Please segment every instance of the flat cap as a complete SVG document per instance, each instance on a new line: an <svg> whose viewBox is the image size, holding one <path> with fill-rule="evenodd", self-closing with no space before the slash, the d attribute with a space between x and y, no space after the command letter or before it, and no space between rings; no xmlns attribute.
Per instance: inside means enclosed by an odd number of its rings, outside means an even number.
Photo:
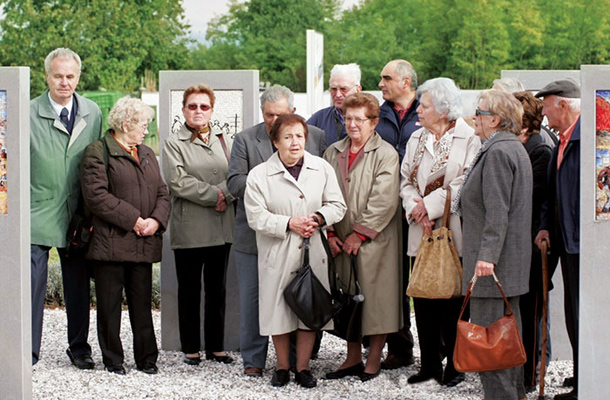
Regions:
<svg viewBox="0 0 610 400"><path fill-rule="evenodd" d="M538 92L535 96L539 98L550 95L556 95L561 97L570 98L580 98L581 94L580 89L578 85L575 81L568 79L564 80L559 80L552 82L548 84Z"/></svg>

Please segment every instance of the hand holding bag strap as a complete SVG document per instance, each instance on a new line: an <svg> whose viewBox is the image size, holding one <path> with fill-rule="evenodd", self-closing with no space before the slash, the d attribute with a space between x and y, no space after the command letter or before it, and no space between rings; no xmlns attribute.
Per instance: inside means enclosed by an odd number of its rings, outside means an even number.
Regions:
<svg viewBox="0 0 610 400"><path fill-rule="evenodd" d="M443 218L443 227L449 228L449 219L451 212L451 189L447 186L446 193L446 198L444 211Z"/></svg>
<svg viewBox="0 0 610 400"><path fill-rule="evenodd" d="M471 280L467 291L465 297L461 310L458 320L461 320L465 309L467 304L471 297L473 289L478 279L478 275L474 274ZM513 310L506 296L502 286L494 272L492 274L495 281L503 297L505 304L509 312L504 315L509 316L513 316Z"/></svg>

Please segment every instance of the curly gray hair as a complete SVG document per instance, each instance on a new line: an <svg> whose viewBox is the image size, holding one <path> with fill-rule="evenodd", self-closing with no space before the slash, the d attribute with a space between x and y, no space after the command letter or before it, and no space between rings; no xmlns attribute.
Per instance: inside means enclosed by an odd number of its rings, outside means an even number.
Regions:
<svg viewBox="0 0 610 400"><path fill-rule="evenodd" d="M128 96L124 96L117 101L109 113L107 120L108 125L117 132L124 132L123 127L123 122L125 122L126 128L127 130L131 130L139 123L144 120L151 122L154 116L154 110L139 99Z"/></svg>
<svg viewBox="0 0 610 400"><path fill-rule="evenodd" d="M454 121L463 115L463 103L460 90L453 80L449 78L441 77L428 80L418 87L417 93L421 96L424 93L429 93L432 99L433 105L437 113L446 115L447 120Z"/></svg>

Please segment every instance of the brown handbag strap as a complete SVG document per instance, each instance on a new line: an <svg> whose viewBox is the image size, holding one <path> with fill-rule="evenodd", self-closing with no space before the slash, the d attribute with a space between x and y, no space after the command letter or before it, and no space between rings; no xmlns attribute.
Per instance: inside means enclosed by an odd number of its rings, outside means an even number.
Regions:
<svg viewBox="0 0 610 400"><path fill-rule="evenodd" d="M443 217L443 227L448 228L449 228L449 217L451 213L451 191L450 187L447 187L446 192L446 199Z"/></svg>
<svg viewBox="0 0 610 400"><path fill-rule="evenodd" d="M226 143L224 137L224 136L222 132L221 133L217 135L221 143L225 156L227 160L228 164L230 164L230 157Z"/></svg>
<svg viewBox="0 0 610 400"><path fill-rule="evenodd" d="M478 277L476 273L471 280L468 287L458 320L461 320L467 304L471 297L473 289L477 281ZM505 303L509 311L504 316L509 316L513 315L513 311L511 306L506 296L502 286L494 272L493 277L503 297Z"/></svg>

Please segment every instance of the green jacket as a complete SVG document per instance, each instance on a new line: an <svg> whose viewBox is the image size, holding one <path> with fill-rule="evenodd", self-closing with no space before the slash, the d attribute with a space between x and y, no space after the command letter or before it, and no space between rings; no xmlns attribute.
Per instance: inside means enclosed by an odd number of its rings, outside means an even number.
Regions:
<svg viewBox="0 0 610 400"><path fill-rule="evenodd" d="M47 90L42 95L30 102L31 209L31 244L63 248L67 246L66 234L69 222L77 206L80 195L79 168L84 149L92 142L100 138L102 134L102 113L95 103L75 93L78 108L72 134L69 134L54 111L49 100Z"/></svg>

